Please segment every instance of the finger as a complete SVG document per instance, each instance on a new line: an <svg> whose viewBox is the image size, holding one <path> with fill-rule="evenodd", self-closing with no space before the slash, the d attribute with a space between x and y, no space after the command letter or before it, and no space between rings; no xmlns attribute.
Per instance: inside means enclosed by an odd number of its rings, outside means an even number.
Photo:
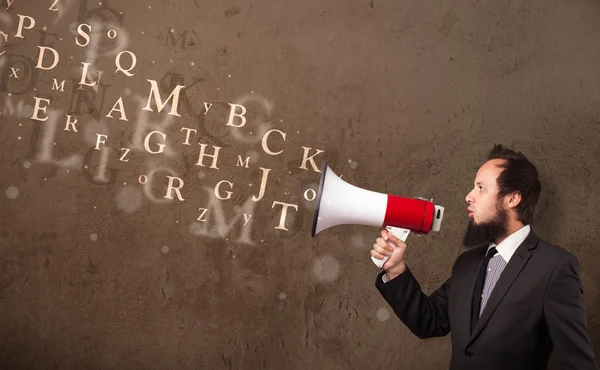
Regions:
<svg viewBox="0 0 600 370"><path fill-rule="evenodd" d="M383 255L387 256L391 254L391 251L389 251L385 249L379 245L378 244L374 244L373 249L380 254Z"/></svg>
<svg viewBox="0 0 600 370"><path fill-rule="evenodd" d="M395 237L397 236L390 232L388 232L388 238L390 241L394 241L394 242L399 240L399 238Z"/></svg>
<svg viewBox="0 0 600 370"><path fill-rule="evenodd" d="M386 242L381 238L377 238L376 243L384 249L390 252L394 251L393 250L393 248Z"/></svg>
<svg viewBox="0 0 600 370"><path fill-rule="evenodd" d="M381 237L386 241L387 241L389 237L388 236L389 233L387 229L386 230L385 228L381 230Z"/></svg>
<svg viewBox="0 0 600 370"><path fill-rule="evenodd" d="M370 252L371 256L377 259L382 260L384 259L384 256L374 250L371 250Z"/></svg>

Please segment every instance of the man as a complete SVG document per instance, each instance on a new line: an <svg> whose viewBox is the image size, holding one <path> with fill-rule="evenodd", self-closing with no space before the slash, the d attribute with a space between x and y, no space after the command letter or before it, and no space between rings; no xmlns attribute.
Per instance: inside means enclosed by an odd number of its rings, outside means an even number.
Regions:
<svg viewBox="0 0 600 370"><path fill-rule="evenodd" d="M577 259L567 251L539 238L530 227L541 189L536 168L523 154L501 145L495 145L489 154L488 160L477 172L473 188L466 198L470 220L463 241L467 249L455 261L450 278L437 290L428 296L424 294L404 260L407 245L384 229L371 250L371 255L381 260L384 255L391 256L382 267L383 271L376 277L376 287L405 325L420 339L447 335L451 331L452 352L450 369L463 370L476 369L492 370L496 369L525 370L546 369L552 349L560 369L598 369L593 349L589 340Z"/></svg>

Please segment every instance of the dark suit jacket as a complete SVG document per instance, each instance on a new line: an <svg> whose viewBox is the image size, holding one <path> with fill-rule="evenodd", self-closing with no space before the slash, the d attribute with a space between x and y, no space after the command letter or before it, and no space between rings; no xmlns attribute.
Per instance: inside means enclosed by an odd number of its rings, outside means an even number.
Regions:
<svg viewBox="0 0 600 370"><path fill-rule="evenodd" d="M452 275L441 287L429 296L425 295L408 267L405 272L384 284L382 280L383 271L376 277L376 287L404 324L419 338L445 336L451 331L452 354L450 366L451 370L508 370L527 370L546 369L553 348L560 369L586 370L598 368L587 331L587 325L577 259L565 250L541 239L531 230L524 242L519 246L500 276L477 324L471 333L471 305L476 278L488 246L484 245L466 251L458 257L452 269Z"/></svg>

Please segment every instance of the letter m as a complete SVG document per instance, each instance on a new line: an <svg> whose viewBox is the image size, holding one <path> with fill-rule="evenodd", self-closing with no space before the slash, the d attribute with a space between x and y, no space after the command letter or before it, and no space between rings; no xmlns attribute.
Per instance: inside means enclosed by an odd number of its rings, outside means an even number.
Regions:
<svg viewBox="0 0 600 370"><path fill-rule="evenodd" d="M169 46L169 41L171 41L171 45L172 47L176 47L179 42L181 42L181 49L185 50L187 30L182 33L176 41L174 34L174 33L171 28L168 28L165 46Z"/></svg>
<svg viewBox="0 0 600 370"><path fill-rule="evenodd" d="M57 80L54 77L53 82L52 90L59 90L62 92L64 92L64 86L66 81L64 79L60 85L59 85Z"/></svg>

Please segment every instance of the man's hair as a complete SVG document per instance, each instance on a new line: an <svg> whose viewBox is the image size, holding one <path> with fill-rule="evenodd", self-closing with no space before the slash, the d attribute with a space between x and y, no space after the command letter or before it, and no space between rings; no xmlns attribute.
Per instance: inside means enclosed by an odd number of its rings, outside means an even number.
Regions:
<svg viewBox="0 0 600 370"><path fill-rule="evenodd" d="M505 161L498 166L503 169L497 178L497 185L499 189L498 198L500 198L515 191L521 193L521 202L516 206L517 219L526 225L533 223L534 212L540 196L541 190L541 184L538 178L538 173L536 167L520 152L515 151L501 144L495 144L493 148L488 155L488 160L497 159L502 159Z"/></svg>

